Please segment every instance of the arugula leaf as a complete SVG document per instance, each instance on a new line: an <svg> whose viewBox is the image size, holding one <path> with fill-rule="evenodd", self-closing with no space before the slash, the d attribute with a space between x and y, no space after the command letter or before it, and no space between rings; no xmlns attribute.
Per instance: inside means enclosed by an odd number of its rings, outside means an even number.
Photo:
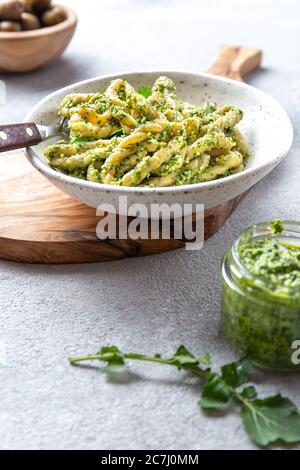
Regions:
<svg viewBox="0 0 300 470"><path fill-rule="evenodd" d="M184 345L178 347L175 353L172 357L168 359L171 365L176 365L180 369L184 367L185 369L190 370L196 372L200 371L199 365L202 364L208 366L210 365L210 358L209 354L205 354L197 359L192 353L188 351Z"/></svg>
<svg viewBox="0 0 300 470"><path fill-rule="evenodd" d="M210 365L210 356L206 354L199 358L190 353L182 344L171 358L164 358L160 354L148 355L133 353L125 353L115 346L103 347L96 354L75 358L70 358L69 363L74 364L85 361L98 360L108 363L102 370L106 372L113 372L125 366L125 360L138 360L172 366L189 371L205 382L202 388L202 396L199 402L201 408L207 410L221 410L225 408L230 399L234 399L237 404L241 405L240 415L246 431L250 435L254 442L261 446L265 446L278 441L288 443L300 442L300 415L295 405L287 398L278 395L260 399L256 398L257 394L255 387L251 385L245 386L242 391L238 391L239 387L248 382L251 365L251 361L245 359L222 366L220 374L214 373L207 369L202 369L201 364Z"/></svg>
<svg viewBox="0 0 300 470"><path fill-rule="evenodd" d="M202 392L202 397L198 404L204 409L215 409L220 410L224 408L228 402L234 391L233 389L238 387L248 381L249 373L251 368L251 364L248 359L243 359L240 361L228 364L222 367L221 371L221 375L212 374L207 382L203 387Z"/></svg>
<svg viewBox="0 0 300 470"><path fill-rule="evenodd" d="M211 357L209 353L204 353L203 355L199 357L199 363L207 366L211 366Z"/></svg>
<svg viewBox="0 0 300 470"><path fill-rule="evenodd" d="M182 345L180 346L179 346L175 353L173 357L170 358L170 360L173 360L178 366L179 367L183 365L193 366L194 365L198 365L199 361L185 348L186 347Z"/></svg>
<svg viewBox="0 0 300 470"><path fill-rule="evenodd" d="M120 369L124 367L125 363L124 358L124 354L115 346L111 346L107 347L102 347L98 353L96 353L106 358L103 360L107 361L107 365L103 368L101 370L102 372L109 373L114 372L118 369Z"/></svg>
<svg viewBox="0 0 300 470"><path fill-rule="evenodd" d="M252 386L245 387L240 393L241 397L247 399L249 399L256 398L257 394L257 392L254 386L250 385Z"/></svg>
<svg viewBox="0 0 300 470"><path fill-rule="evenodd" d="M228 402L232 392L230 387L226 383L218 374L211 373L210 377L206 384L203 386L202 393L202 397L198 403L202 409L206 409L221 410L225 407Z"/></svg>
<svg viewBox="0 0 300 470"><path fill-rule="evenodd" d="M245 400L240 413L245 429L256 443L262 446L266 446L271 443L282 441L286 443L295 443L300 441L300 416L296 407L289 399L278 395L263 399L251 400Z"/></svg>
<svg viewBox="0 0 300 470"><path fill-rule="evenodd" d="M145 86L138 88L138 93L146 98L148 98L152 93L152 89L146 86Z"/></svg>
<svg viewBox="0 0 300 470"><path fill-rule="evenodd" d="M231 363L223 366L221 370L222 374L222 378L226 383L228 385L232 387L236 388L243 384L247 382L249 378L249 374L252 366L250 361L246 358L237 362Z"/></svg>

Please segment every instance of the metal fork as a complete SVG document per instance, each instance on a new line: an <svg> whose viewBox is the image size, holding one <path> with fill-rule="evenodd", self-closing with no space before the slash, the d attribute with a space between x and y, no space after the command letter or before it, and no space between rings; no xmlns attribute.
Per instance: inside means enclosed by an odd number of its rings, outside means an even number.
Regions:
<svg viewBox="0 0 300 470"><path fill-rule="evenodd" d="M26 123L21 123L4 125L0 125L0 152L4 152L21 148L34 146L44 141L53 137L60 136L66 137L69 134L67 124L68 122L66 118L62 118L57 126L50 126L40 125L32 122Z"/></svg>

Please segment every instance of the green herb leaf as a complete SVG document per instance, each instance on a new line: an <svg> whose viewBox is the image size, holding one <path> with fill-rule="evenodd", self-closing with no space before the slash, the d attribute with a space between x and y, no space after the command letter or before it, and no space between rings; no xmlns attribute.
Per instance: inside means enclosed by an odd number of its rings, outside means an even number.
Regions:
<svg viewBox="0 0 300 470"><path fill-rule="evenodd" d="M241 361L228 364L222 367L221 371L221 375L211 374L207 383L203 386L202 393L202 397L199 403L202 408L207 409L214 409L221 410L226 406L233 393L233 389L238 387L248 381L249 374L251 367L251 363L246 359L241 360Z"/></svg>
<svg viewBox="0 0 300 470"><path fill-rule="evenodd" d="M250 385L252 386L245 387L240 394L243 398L248 399L256 398L257 394L257 392L254 386Z"/></svg>
<svg viewBox="0 0 300 470"><path fill-rule="evenodd" d="M240 393L237 389L248 381L251 364L249 360L245 359L223 366L220 374L213 373L206 369L201 368L200 364L210 365L210 358L208 354L198 358L189 352L182 344L171 358L164 358L160 354L150 355L135 353L125 353L115 346L104 347L95 354L74 358L69 358L71 365L87 361L96 360L107 363L104 372L113 372L123 367L126 360L133 360L149 362L172 366L192 372L197 378L206 380L202 388L202 397L198 404L202 409L211 410L222 410L228 403L230 399L234 398L236 403L242 406L240 414L246 431L257 444L264 446L279 441L287 443L293 443L300 442L300 415L295 405L287 398L278 395L258 400L255 387L251 385L244 387Z"/></svg>
<svg viewBox="0 0 300 470"><path fill-rule="evenodd" d="M171 360L174 359L174 360L179 366L182 365L198 365L198 360L184 347L186 346L181 345L176 351L176 352L172 358L170 358Z"/></svg>
<svg viewBox="0 0 300 470"><path fill-rule="evenodd" d="M203 355L198 358L200 364L202 364L208 366L208 367L211 366L211 357L209 353L204 353Z"/></svg>
<svg viewBox="0 0 300 470"><path fill-rule="evenodd" d="M202 397L199 402L200 407L204 409L222 410L227 404L231 395L231 389L221 377L217 374L211 373L209 379L202 389Z"/></svg>
<svg viewBox="0 0 300 470"><path fill-rule="evenodd" d="M148 98L152 93L152 89L146 86L144 86L138 89L138 93L146 98Z"/></svg>
<svg viewBox="0 0 300 470"><path fill-rule="evenodd" d="M247 382L249 378L249 374L252 366L250 361L247 359L240 360L240 361L228 364L222 367L221 371L222 373L222 378L226 383L228 385L234 388L236 388L243 384Z"/></svg>
<svg viewBox="0 0 300 470"><path fill-rule="evenodd" d="M125 364L124 358L124 354L115 346L110 346L108 347L102 347L100 351L99 350L97 354L98 354L102 357L101 361L107 361L107 366L101 369L102 372L111 373L109 372L114 372L118 369L123 368Z"/></svg>
<svg viewBox="0 0 300 470"><path fill-rule="evenodd" d="M204 115L209 114L215 111L216 109L216 104L211 102L210 104L210 102L206 102L204 107L203 112Z"/></svg>
<svg viewBox="0 0 300 470"><path fill-rule="evenodd" d="M263 399L251 400L245 400L240 414L244 424L245 429L256 443L263 446L279 441L287 443L294 443L300 441L300 416L296 407L289 399L278 395Z"/></svg>
<svg viewBox="0 0 300 470"><path fill-rule="evenodd" d="M272 232L272 235L275 236L281 234L284 230L285 228L283 223L280 219L276 219L274 220L273 220L269 227Z"/></svg>
<svg viewBox="0 0 300 470"><path fill-rule="evenodd" d="M185 369L189 369L193 371L199 370L199 360L188 351L185 347L186 346L180 345L182 346L179 346L174 355L168 359L169 363L176 366L180 369L184 367Z"/></svg>
<svg viewBox="0 0 300 470"><path fill-rule="evenodd" d="M124 134L123 128L121 126L121 128L117 130L111 134L110 135L108 138L110 139L114 137L120 136Z"/></svg>

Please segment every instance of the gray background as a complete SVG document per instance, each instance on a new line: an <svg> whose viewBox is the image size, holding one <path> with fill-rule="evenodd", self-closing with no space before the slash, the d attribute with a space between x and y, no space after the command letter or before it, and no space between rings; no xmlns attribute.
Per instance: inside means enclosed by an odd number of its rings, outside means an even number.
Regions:
<svg viewBox="0 0 300 470"><path fill-rule="evenodd" d="M67 356L96 351L100 345L115 343L126 350L169 354L182 342L196 354L207 350L213 355L217 366L235 357L222 336L219 325L220 307L220 264L223 253L243 228L253 223L274 217L299 219L300 140L298 130L300 119L300 80L299 73L300 53L299 2L295 0L266 1L256 0L247 1L137 0L68 0L80 15L80 24L73 42L61 60L54 65L34 73L17 76L1 76L7 86L7 105L0 107L1 122L20 120L37 101L52 91L73 82L98 75L138 69L168 68L201 70L206 68L215 57L219 43L240 44L261 47L264 51L264 69L248 78L252 84L270 93L286 107L293 121L296 132L294 146L288 157L276 170L253 189L218 234L206 243L203 252L179 251L153 257L102 264L79 266L37 266L0 262L1 295L0 366L0 447L4 449L14 448L103 449L242 449L255 448L243 430L237 412L230 413L224 418L209 418L198 410L199 389L179 372L166 368L137 364L133 366L138 375L129 381L109 382L94 368L73 368L68 365ZM258 372L259 391L270 394L279 390L290 397L300 406L300 375Z"/></svg>

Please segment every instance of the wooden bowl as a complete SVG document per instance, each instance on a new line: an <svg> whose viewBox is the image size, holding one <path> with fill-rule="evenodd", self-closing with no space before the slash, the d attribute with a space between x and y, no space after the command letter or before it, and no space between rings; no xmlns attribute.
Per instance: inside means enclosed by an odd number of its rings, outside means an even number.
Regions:
<svg viewBox="0 0 300 470"><path fill-rule="evenodd" d="M67 19L61 23L54 26L45 27L38 30L15 32L0 32L0 72L27 72L41 67L54 61L60 57L68 45L75 31L77 24L77 16L72 10L65 6L63 7L67 14Z"/></svg>

